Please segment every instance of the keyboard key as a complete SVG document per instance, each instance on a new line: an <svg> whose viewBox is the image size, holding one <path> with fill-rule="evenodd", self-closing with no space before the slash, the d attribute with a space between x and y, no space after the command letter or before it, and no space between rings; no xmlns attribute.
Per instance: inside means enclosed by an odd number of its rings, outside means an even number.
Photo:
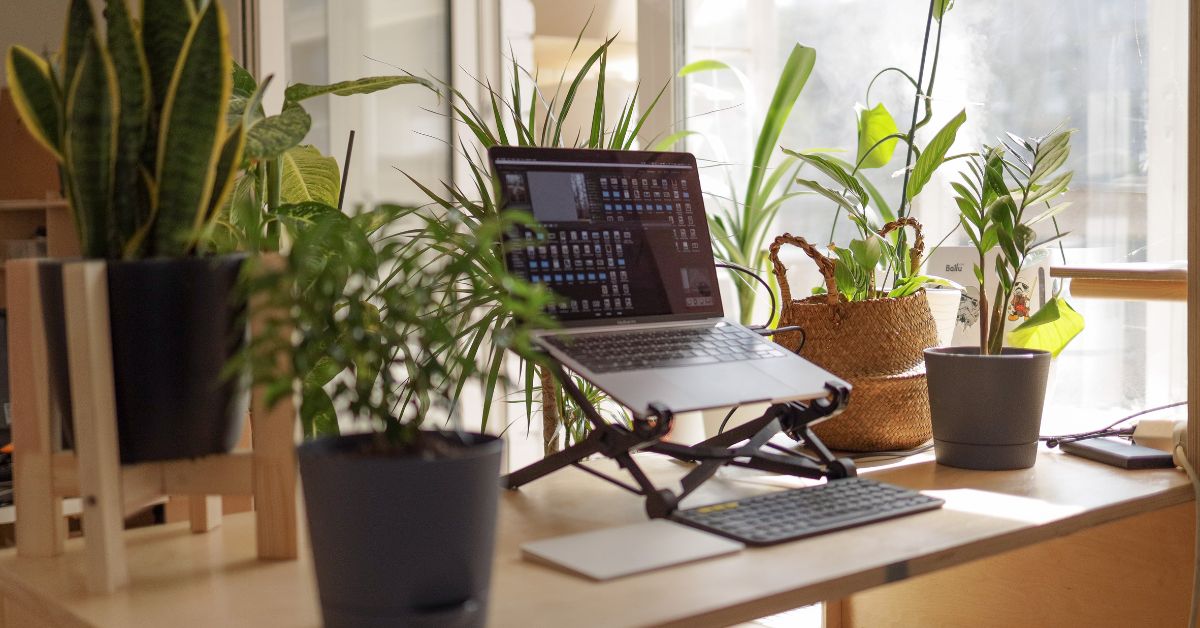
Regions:
<svg viewBox="0 0 1200 628"><path fill-rule="evenodd" d="M640 332L566 334L547 338L551 344L565 351L594 372L607 372L676 366L688 366L779 357L786 355L782 349L747 329L724 324L715 326L672 328Z"/></svg>

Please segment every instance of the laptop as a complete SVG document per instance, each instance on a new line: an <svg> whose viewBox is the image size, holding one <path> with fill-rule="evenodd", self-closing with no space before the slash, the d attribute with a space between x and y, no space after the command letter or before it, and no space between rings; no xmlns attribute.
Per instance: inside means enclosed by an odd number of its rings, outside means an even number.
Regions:
<svg viewBox="0 0 1200 628"><path fill-rule="evenodd" d="M552 356L634 412L645 414L653 402L679 412L761 402L778 403L826 397L826 382L849 387L842 380L725 316L695 158L689 153L625 151L498 146L489 149L489 160L498 184L501 211L522 210L533 215L542 228L522 227L506 235L506 264L511 272L532 282L546 285L561 298L549 311L561 327L535 331L535 342Z"/></svg>

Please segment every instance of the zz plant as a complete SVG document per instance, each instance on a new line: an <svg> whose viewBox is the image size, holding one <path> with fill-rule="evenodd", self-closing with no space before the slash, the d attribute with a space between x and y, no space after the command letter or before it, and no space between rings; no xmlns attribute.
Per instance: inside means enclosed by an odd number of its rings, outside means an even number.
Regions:
<svg viewBox="0 0 1200 628"><path fill-rule="evenodd" d="M5 62L18 115L35 138L52 153L59 164L63 185L85 257L123 259L187 256L196 252L205 228L230 192L246 144L247 130L242 120L228 115L233 79L225 16L218 1L197 4L191 0L143 0L141 20L134 19L126 0L105 1L106 28L101 28L87 0L71 0L62 50L55 58L43 59L22 46L12 46Z"/></svg>

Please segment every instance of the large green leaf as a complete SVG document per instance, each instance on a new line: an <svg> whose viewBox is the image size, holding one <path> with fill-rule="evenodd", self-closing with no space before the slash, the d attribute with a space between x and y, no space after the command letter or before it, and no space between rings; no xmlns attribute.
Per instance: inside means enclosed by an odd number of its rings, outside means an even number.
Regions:
<svg viewBox="0 0 1200 628"><path fill-rule="evenodd" d="M311 127L311 117L302 106L292 102L286 102L280 114L263 118L249 127L246 140L245 157L252 160L272 159L298 145L304 139Z"/></svg>
<svg viewBox="0 0 1200 628"><path fill-rule="evenodd" d="M29 50L19 45L14 45L9 50L6 61L6 69L13 102L19 116L31 135L61 162L62 158L60 144L61 126L59 105L50 73L49 64Z"/></svg>
<svg viewBox="0 0 1200 628"><path fill-rule="evenodd" d="M746 188L747 192L744 201L747 208L757 207L761 204L760 193L763 179L766 175L767 168L780 136L793 107L804 87L815 64L816 51L811 48L796 44L792 50L781 74L758 137L752 164L751 175Z"/></svg>
<svg viewBox="0 0 1200 628"><path fill-rule="evenodd" d="M1007 344L1016 347L1049 351L1055 358L1085 328L1084 318L1068 304L1064 298L1055 296L1028 319L1007 334Z"/></svg>
<svg viewBox="0 0 1200 628"><path fill-rule="evenodd" d="M142 29L146 58L150 73L151 83L155 106L161 110L165 102L178 59L183 50L184 44L194 19L194 8L190 0L142 0Z"/></svg>
<svg viewBox="0 0 1200 628"><path fill-rule="evenodd" d="M212 194L210 198L208 213L209 218L215 216L216 212L226 201L232 192L242 159L242 155L246 140L245 127L239 122L235 126L224 142L217 163Z"/></svg>
<svg viewBox="0 0 1200 628"><path fill-rule="evenodd" d="M955 4L955 0L933 0L933 15L936 20L941 21L945 13L951 10Z"/></svg>
<svg viewBox="0 0 1200 628"><path fill-rule="evenodd" d="M118 241L112 244L121 248L150 219L151 209L138 183L151 103L151 92L148 66L143 50L141 36L130 13L126 0L107 0L106 14L108 21L107 35L108 47L116 73L119 89L119 133L113 197L114 221Z"/></svg>
<svg viewBox="0 0 1200 628"><path fill-rule="evenodd" d="M910 175L906 192L906 199L910 201L919 194L922 189L928 182L938 167L944 162L947 153L955 141L957 131L966 120L966 113L964 109L947 123L934 137L925 148L917 160Z"/></svg>
<svg viewBox="0 0 1200 628"><path fill-rule="evenodd" d="M112 64L93 34L83 51L67 96L66 115L67 121L64 139L64 154L65 170L71 180L72 206L83 254L88 257L104 258L117 256L120 249L111 249L109 219L112 213L112 190L117 152L118 116L119 105L117 79Z"/></svg>
<svg viewBox="0 0 1200 628"><path fill-rule="evenodd" d="M368 77L325 85L314 85L302 83L293 84L285 90L285 101L296 102L326 94L345 96L360 94L366 94L391 88L396 86L408 84L419 84L434 92L438 92L437 87L429 80L409 75L401 76L382 76Z"/></svg>
<svg viewBox="0 0 1200 628"><path fill-rule="evenodd" d="M899 132L893 117L883 104L879 103L871 109L861 108L858 117L858 151L857 160L860 169L877 168L884 166L892 159L897 140L894 136Z"/></svg>
<svg viewBox="0 0 1200 628"><path fill-rule="evenodd" d="M281 199L284 203L300 203L314 201L336 208L340 189L340 174L336 160L323 155L314 147L307 145L293 148L285 152L279 159L282 172Z"/></svg>
<svg viewBox="0 0 1200 628"><path fill-rule="evenodd" d="M84 52L90 45L88 41L96 30L95 17L88 0L71 0L68 10L66 26L60 56L62 82L68 89L73 84L75 73L82 59Z"/></svg>
<svg viewBox="0 0 1200 628"><path fill-rule="evenodd" d="M162 115L157 163L157 191L153 249L156 254L172 256L185 254L190 250L208 210L219 157L226 137L226 108L232 88L232 61L228 47L226 21L219 2L210 2L198 17L186 40L168 91Z"/></svg>

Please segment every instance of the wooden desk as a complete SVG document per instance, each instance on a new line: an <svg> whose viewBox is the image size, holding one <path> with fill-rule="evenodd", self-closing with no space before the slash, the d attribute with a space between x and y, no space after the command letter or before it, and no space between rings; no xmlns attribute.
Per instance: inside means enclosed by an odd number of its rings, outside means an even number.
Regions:
<svg viewBox="0 0 1200 628"><path fill-rule="evenodd" d="M933 490L948 501L944 509L769 548L747 550L737 554L603 583L595 583L521 560L518 547L524 541L644 520L639 499L574 469L565 470L502 497L490 617L494 626L679 625L728 625L822 600L840 600L865 589L965 564L987 566L991 561L972 562L1055 539L1142 513L1189 511L1192 493L1183 473L1171 470L1127 472L1047 450L1032 470L1005 472L972 472L937 466L926 456L868 474L910 487ZM78 540L68 541L65 555L49 559L18 558L12 551L0 552L0 587L7 627L72 626L317 626L318 608L307 549L298 562L255 561L253 520L245 514L227 517L221 529L194 536L183 523L128 532L128 558L133 582L127 590L106 597L85 594L82 548ZM763 480L782 485L796 480L755 477L755 481L712 481L697 497L697 503L768 489ZM871 617L870 604L853 605L853 599L832 604L833 620ZM659 483L681 474L683 468L661 459L643 461ZM893 617L897 625L930 624L911 614ZM1136 559L1116 551L1113 556L1125 561ZM1046 594L1055 599L1066 594L1053 589ZM1190 546L1189 534L1174 541ZM1179 556L1186 570L1191 554ZM1186 596L1178 604L1186 616ZM1130 579L1118 582L1128 591ZM1127 599L1113 605L1128 608Z"/></svg>
<svg viewBox="0 0 1200 628"><path fill-rule="evenodd" d="M1088 266L1051 266L1051 277L1071 279L1071 295L1082 298L1094 298L1159 301L1186 301L1188 292L1187 281L1188 270L1185 264L1126 263Z"/></svg>

